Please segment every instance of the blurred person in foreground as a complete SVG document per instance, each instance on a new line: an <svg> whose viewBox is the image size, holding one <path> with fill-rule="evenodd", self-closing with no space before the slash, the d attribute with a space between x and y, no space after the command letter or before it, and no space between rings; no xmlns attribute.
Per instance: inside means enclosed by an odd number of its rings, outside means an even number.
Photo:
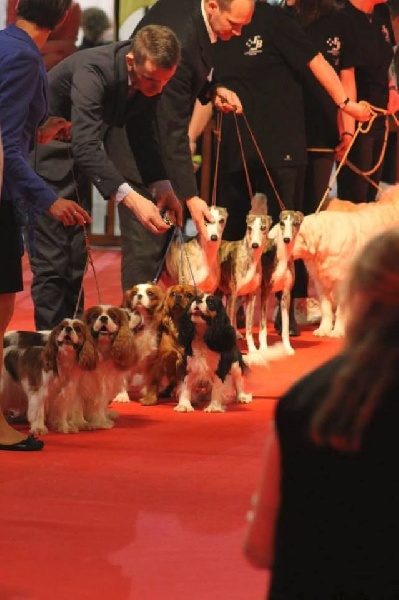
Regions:
<svg viewBox="0 0 399 600"><path fill-rule="evenodd" d="M268 436L261 486L248 515L250 523L245 549L248 558L257 567L272 570L268 600L394 600L399 598L399 515L399 476L397 466L399 447L397 428L399 417L399 347L397 337L399 326L399 228L393 228L373 238L355 259L344 291L346 300L347 338L342 351L299 381L282 397L277 406L274 426Z"/></svg>

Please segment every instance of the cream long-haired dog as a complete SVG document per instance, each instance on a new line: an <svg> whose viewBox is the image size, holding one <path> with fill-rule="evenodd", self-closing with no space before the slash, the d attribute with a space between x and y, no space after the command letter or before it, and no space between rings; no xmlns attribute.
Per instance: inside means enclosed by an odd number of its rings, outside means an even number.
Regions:
<svg viewBox="0 0 399 600"><path fill-rule="evenodd" d="M342 337L345 331L345 326L340 303L340 286L347 273L353 258L369 239L378 233L392 226L399 225L399 186L395 185L383 192L377 202L365 204L358 210L343 212L329 210L306 216L303 221L295 241L293 253L295 259L300 258L304 260L310 275L313 279L319 297L321 310L321 324L314 332L315 336Z"/></svg>
<svg viewBox="0 0 399 600"><path fill-rule="evenodd" d="M35 434L46 434L48 427L62 433L76 432L82 428L82 423L75 420L82 410L79 389L81 376L85 373L93 373L98 363L98 354L88 327L79 319L65 319L52 330L45 346L29 346L26 342L28 336L17 336L20 346L7 346L4 355L4 366L1 387L3 393L2 410L15 409L27 414L31 432ZM36 336L30 338L35 341Z"/></svg>

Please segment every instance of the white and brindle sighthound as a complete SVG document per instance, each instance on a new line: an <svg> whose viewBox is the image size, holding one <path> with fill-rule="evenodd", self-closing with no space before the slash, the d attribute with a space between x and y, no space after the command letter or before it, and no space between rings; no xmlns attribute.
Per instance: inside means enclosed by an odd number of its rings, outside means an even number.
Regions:
<svg viewBox="0 0 399 600"><path fill-rule="evenodd" d="M268 243L261 257L262 280L261 284L260 305L259 342L260 350L267 350L267 318L268 302L271 293L282 291L281 302L282 332L282 343L287 354L295 354L291 346L289 336L289 313L291 290L293 286L295 277L294 272L293 245L303 219L303 215L300 211L284 210L280 214L279 222L270 231L268 237ZM249 352L256 349L253 338L253 323L254 305L249 305L246 317L246 335Z"/></svg>
<svg viewBox="0 0 399 600"><path fill-rule="evenodd" d="M220 266L218 256L218 252L221 244L223 231L225 227L228 214L226 209L222 207L212 206L210 211L214 219L214 223L205 221L206 236L199 234L194 238L181 245L179 240L174 240L166 257L166 271L175 284L192 284L203 291L209 293L213 293L217 288L220 277Z"/></svg>
<svg viewBox="0 0 399 600"><path fill-rule="evenodd" d="M248 304L247 310L252 310L256 300L256 294L261 282L261 267L260 260L267 243L267 235L271 225L271 216L248 214L246 219L247 225L246 233L243 239L238 241L223 241L219 253L221 268L220 291L227 297L226 310L232 324L236 327L237 300L245 298Z"/></svg>

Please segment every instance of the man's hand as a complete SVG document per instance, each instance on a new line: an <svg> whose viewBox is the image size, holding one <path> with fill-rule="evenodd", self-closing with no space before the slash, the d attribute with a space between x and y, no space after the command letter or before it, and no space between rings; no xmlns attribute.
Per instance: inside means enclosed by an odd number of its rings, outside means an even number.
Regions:
<svg viewBox="0 0 399 600"><path fill-rule="evenodd" d="M162 218L158 207L151 201L136 192L131 192L123 198L122 203L135 214L139 221L150 231L155 234L162 234L170 229L170 225L166 224Z"/></svg>
<svg viewBox="0 0 399 600"><path fill-rule="evenodd" d="M336 161L340 162L342 159L353 139L353 135L351 136L348 132L344 132L341 136L339 144L336 146L335 151L335 157Z"/></svg>
<svg viewBox="0 0 399 600"><path fill-rule="evenodd" d="M183 209L182 205L172 190L160 193L156 195L156 200L158 209L167 212L167 216L179 227L183 227Z"/></svg>
<svg viewBox="0 0 399 600"><path fill-rule="evenodd" d="M214 106L219 110L226 113L229 112L235 112L240 115L243 111L242 105L236 93L231 90L227 88L218 86L215 91L213 102Z"/></svg>
<svg viewBox="0 0 399 600"><path fill-rule="evenodd" d="M206 235L205 221L213 223L214 219L209 209L209 207L204 200L197 196L191 198L186 202L188 209L195 224L197 230L201 236L205 237Z"/></svg>
<svg viewBox="0 0 399 600"><path fill-rule="evenodd" d="M48 209L48 213L54 218L62 222L66 226L90 224L92 220L90 216L80 205L73 201L59 197Z"/></svg>
<svg viewBox="0 0 399 600"><path fill-rule="evenodd" d="M70 134L71 123L65 119L60 117L49 117L45 123L38 129L37 134L37 142L40 144L45 144L51 141L62 132L62 135Z"/></svg>

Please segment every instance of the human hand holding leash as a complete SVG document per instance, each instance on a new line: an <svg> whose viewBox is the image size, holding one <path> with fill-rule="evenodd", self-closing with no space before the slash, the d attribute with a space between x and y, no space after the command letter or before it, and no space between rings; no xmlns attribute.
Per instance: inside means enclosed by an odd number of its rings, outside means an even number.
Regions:
<svg viewBox="0 0 399 600"><path fill-rule="evenodd" d="M363 122L368 120L371 118L372 112L370 105L364 101L356 102L352 101L348 98L340 104L338 104L338 108L343 111L350 115L358 121Z"/></svg>
<svg viewBox="0 0 399 600"><path fill-rule="evenodd" d="M162 193L158 193L156 196L157 205L158 209L166 214L169 219L180 228L183 226L183 208L181 203L178 199L175 194L171 189Z"/></svg>
<svg viewBox="0 0 399 600"><path fill-rule="evenodd" d="M74 201L62 198L57 198L55 202L49 207L48 212L52 217L62 222L64 226L68 226L90 224L92 221L91 216L78 204Z"/></svg>
<svg viewBox="0 0 399 600"><path fill-rule="evenodd" d="M216 88L213 100L214 107L225 113L230 112L234 112L240 115L243 111L242 105L236 93L229 89L224 87L220 86Z"/></svg>
<svg viewBox="0 0 399 600"><path fill-rule="evenodd" d="M197 196L195 196L186 201L187 206L199 234L204 237L206 236L206 232L205 221L209 222L214 223L214 219L210 211L209 207L204 200Z"/></svg>
<svg viewBox="0 0 399 600"><path fill-rule="evenodd" d="M151 201L137 193L132 191L123 198L122 203L135 214L139 221L150 231L155 234L162 234L170 229L170 225L166 223L161 214L158 207Z"/></svg>
<svg viewBox="0 0 399 600"><path fill-rule="evenodd" d="M71 123L65 119L60 117L49 117L46 121L37 131L37 142L40 144L47 144L59 135L61 135L61 131L64 136L70 135Z"/></svg>

